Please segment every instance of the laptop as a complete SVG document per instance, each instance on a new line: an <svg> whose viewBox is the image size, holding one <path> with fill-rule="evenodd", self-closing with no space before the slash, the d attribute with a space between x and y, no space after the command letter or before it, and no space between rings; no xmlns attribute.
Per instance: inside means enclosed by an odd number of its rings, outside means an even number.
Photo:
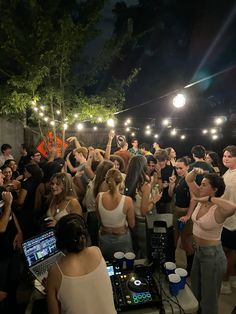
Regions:
<svg viewBox="0 0 236 314"><path fill-rule="evenodd" d="M49 268L55 263L60 260L62 256L65 256L62 252L57 249L56 244L56 239L54 235L54 230L49 230L47 231L27 240L23 241L22 246L23 250L26 260L28 268L38 281L42 282L43 278L47 278Z"/></svg>

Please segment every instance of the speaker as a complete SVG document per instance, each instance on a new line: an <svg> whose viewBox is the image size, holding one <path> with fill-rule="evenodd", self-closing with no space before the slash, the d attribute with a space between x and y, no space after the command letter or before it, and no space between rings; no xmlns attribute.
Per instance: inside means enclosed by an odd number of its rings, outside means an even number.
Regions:
<svg viewBox="0 0 236 314"><path fill-rule="evenodd" d="M149 263L152 263L156 265L161 267L166 261L170 261L175 262L175 254L174 237L173 218L173 214L153 214L146 216L146 221L147 243L147 255Z"/></svg>

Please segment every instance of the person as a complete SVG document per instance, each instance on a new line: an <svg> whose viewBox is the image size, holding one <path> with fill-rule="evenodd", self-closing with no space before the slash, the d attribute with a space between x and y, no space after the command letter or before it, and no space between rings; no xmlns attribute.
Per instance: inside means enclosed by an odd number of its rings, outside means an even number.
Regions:
<svg viewBox="0 0 236 314"><path fill-rule="evenodd" d="M19 252L23 238L21 229L17 219L11 208L13 199L11 192L4 191L3 186L3 180L4 176L0 170L0 196L2 203L0 209L0 313L2 314L17 313L17 306L16 293L19 280L20 259Z"/></svg>
<svg viewBox="0 0 236 314"><path fill-rule="evenodd" d="M167 165L170 165L174 167L175 166L176 158L176 150L175 152L174 148L170 147L167 147L166 149L168 157Z"/></svg>
<svg viewBox="0 0 236 314"><path fill-rule="evenodd" d="M190 171L194 168L199 168L203 169L206 173L213 173L215 172L213 168L210 164L206 162L206 148L201 145L196 145L192 147L191 151L194 162L189 164L189 171ZM203 174L201 174L197 176L197 181L195 182L197 182L199 186L203 177Z"/></svg>
<svg viewBox="0 0 236 314"><path fill-rule="evenodd" d="M227 258L227 271L223 279L221 290L221 294L228 294L232 293L231 287L236 288L236 215L233 215L225 221L223 229L221 238L223 247ZM236 145L230 145L225 147L223 151L223 162L224 166L228 169L223 176L224 181L226 186L225 192L223 198L236 203Z"/></svg>
<svg viewBox="0 0 236 314"><path fill-rule="evenodd" d="M173 217L174 235L175 243L175 249L177 247L178 240L180 236L181 242L181 248L185 251L187 260L187 265L186 269L190 275L194 253L193 245L192 226L192 222L191 218L192 210L195 206L195 202L191 201L191 197L190 193L189 188L185 180L185 178L188 173L188 162L187 158L183 157L176 160L175 168L177 176L174 175L169 178L169 187L168 192L171 197L175 196L174 197L175 202L174 206ZM179 230L178 225L179 220L184 224L183 230Z"/></svg>
<svg viewBox="0 0 236 314"><path fill-rule="evenodd" d="M47 280L47 290L48 310L49 314L63 313L66 314L89 314L93 313L112 314L116 313L113 299L113 295L111 283L107 270L105 261L98 247L88 247L88 233L83 218L77 214L69 214L60 219L56 225L55 232L57 248L65 253L65 256L57 263L50 268Z"/></svg>
<svg viewBox="0 0 236 314"><path fill-rule="evenodd" d="M152 155L152 153L150 151L150 145L146 143L142 143L140 146L140 150L142 155L146 157L147 156Z"/></svg>
<svg viewBox="0 0 236 314"><path fill-rule="evenodd" d="M132 236L133 240L134 249L135 253L138 258L145 258L147 255L146 230L145 216L149 214L153 210L155 205L161 198L162 194L157 190L153 193L151 188L150 179L147 173L147 161L145 157L141 155L132 157L130 161L125 182L125 195L130 196L133 200L135 215L135 225Z"/></svg>
<svg viewBox="0 0 236 314"><path fill-rule="evenodd" d="M71 175L66 173L55 173L51 178L50 182L52 195L52 199L46 214L47 217L50 218L46 224L46 227L49 228L55 227L57 221L67 214L72 213L76 213L82 216L82 210L79 202L78 202L74 184Z"/></svg>
<svg viewBox="0 0 236 314"><path fill-rule="evenodd" d="M5 165L1 167L3 175L4 175L4 182L3 186L4 186L6 190L11 192L13 193L14 191L16 196L17 195L16 193L20 190L21 184L18 180L13 179L13 172L11 167L7 165Z"/></svg>
<svg viewBox="0 0 236 314"><path fill-rule="evenodd" d="M134 213L133 203L131 198L120 193L120 186L123 182L123 178L121 172L116 169L110 169L107 173L105 179L109 189L108 191L99 193L96 199L97 208L97 212L99 219L101 223L100 228L100 247L104 258L108 260L112 260L113 256L116 251L131 252L133 251L131 237L129 229L134 227L135 222Z"/></svg>
<svg viewBox="0 0 236 314"><path fill-rule="evenodd" d="M30 161L30 157L28 155L28 149L27 145L23 143L22 145L21 143L20 150L20 154L21 156L18 163L18 169L21 176L22 174L23 176L25 167Z"/></svg>
<svg viewBox="0 0 236 314"><path fill-rule="evenodd" d="M196 249L193 262L191 274L191 286L192 290L199 302L200 308L200 312L203 314L218 314L218 299L220 291L222 278L226 270L226 259L221 242L221 234L224 222L229 217L235 214L236 204L222 198L225 188L224 179L214 173L204 174L200 187L196 182L196 176L200 174L203 175L203 169L199 168L194 168L186 177L186 181L190 189L194 196L194 198L198 203L192 215L193 227L193 232Z"/></svg>
<svg viewBox="0 0 236 314"><path fill-rule="evenodd" d="M4 166L5 161L9 159L13 159L15 158L11 155L12 153L12 149L11 145L7 144L2 144L1 149L2 154L0 156L0 168L3 164Z"/></svg>
<svg viewBox="0 0 236 314"><path fill-rule="evenodd" d="M140 149L139 150L138 145L139 143L137 138L133 138L131 142L132 147L128 150L131 156L132 157L138 155L142 155L142 153Z"/></svg>
<svg viewBox="0 0 236 314"><path fill-rule="evenodd" d="M12 170L12 178L19 181L23 179L23 176L20 176L20 174L17 168L18 168L16 161L13 159L9 159L5 161L4 166L9 166Z"/></svg>
<svg viewBox="0 0 236 314"><path fill-rule="evenodd" d="M213 168L215 172L216 173L221 176L224 174L227 169L228 168L225 168L222 162L220 157L217 153L212 151L208 151L206 154L206 160Z"/></svg>
<svg viewBox="0 0 236 314"><path fill-rule="evenodd" d="M128 144L125 140L121 142L120 143L120 149L118 151L114 152L114 155L117 155L121 157L122 158L123 158L125 165L125 170L126 172L131 156L128 150Z"/></svg>

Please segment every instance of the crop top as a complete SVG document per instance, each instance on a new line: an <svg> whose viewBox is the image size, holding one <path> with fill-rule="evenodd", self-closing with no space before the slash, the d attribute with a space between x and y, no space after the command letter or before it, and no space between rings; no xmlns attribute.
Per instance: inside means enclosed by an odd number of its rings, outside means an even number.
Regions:
<svg viewBox="0 0 236 314"><path fill-rule="evenodd" d="M125 197L123 194L117 207L111 210L107 209L103 206L102 199L104 192L100 192L99 194L98 209L100 216L102 224L105 227L112 228L116 228L123 227L127 225L126 220L126 216L123 212Z"/></svg>
<svg viewBox="0 0 236 314"><path fill-rule="evenodd" d="M217 209L217 205L214 205L210 207L208 212L201 217L197 219L196 217L197 217L199 210L201 206L201 203L199 202L196 207L192 215L193 227L193 234L198 237L207 240L220 240L223 226L223 223L217 223L215 219L215 210Z"/></svg>

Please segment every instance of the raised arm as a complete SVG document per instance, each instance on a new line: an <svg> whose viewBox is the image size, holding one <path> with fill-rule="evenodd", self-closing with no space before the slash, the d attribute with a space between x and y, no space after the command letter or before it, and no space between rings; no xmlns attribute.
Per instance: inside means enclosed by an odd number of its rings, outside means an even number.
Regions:
<svg viewBox="0 0 236 314"><path fill-rule="evenodd" d="M81 147L80 143L76 137L74 136L70 137L65 140L70 143L74 141L75 146L76 148L80 148Z"/></svg>
<svg viewBox="0 0 236 314"><path fill-rule="evenodd" d="M112 128L109 132L108 136L108 140L105 152L105 159L109 160L110 158L111 147L112 141L115 135L114 129L113 131Z"/></svg>
<svg viewBox="0 0 236 314"><path fill-rule="evenodd" d="M200 168L195 168L190 172L189 172L185 178L187 184L188 184L191 193L192 192L195 196L199 196L200 191L200 187L198 185L195 181L198 174L203 174L203 170Z"/></svg>

